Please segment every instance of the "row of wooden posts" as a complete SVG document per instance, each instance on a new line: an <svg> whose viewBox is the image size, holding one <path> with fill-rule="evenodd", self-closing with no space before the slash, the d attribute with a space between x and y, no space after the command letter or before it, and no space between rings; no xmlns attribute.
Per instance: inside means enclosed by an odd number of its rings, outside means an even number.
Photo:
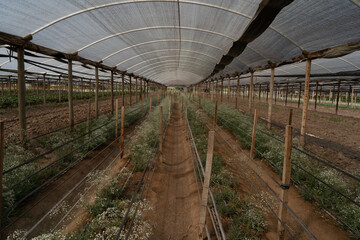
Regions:
<svg viewBox="0 0 360 240"><path fill-rule="evenodd" d="M287 212L287 208L284 206L288 204L288 190L290 187L291 165L292 139L292 119L293 111L291 108L289 111L289 119L285 131L284 152L284 156L282 178L281 183L280 198L282 202L279 209L278 215L279 219L278 224L278 239L284 239L284 235L285 231L283 225L286 224ZM199 227L199 239L203 240L203 233L205 224L207 203L210 182L212 163L213 158L214 140L215 130L210 130L208 138L208 145L204 181L201 204ZM255 159L255 151L256 133L258 117L258 112L256 108L254 112L251 146L250 151L250 158ZM217 124L218 112L218 101L215 102L214 117L214 123ZM187 119L187 106L185 106L185 111L184 113L186 121ZM199 109L201 105L201 99L199 96L198 107Z"/></svg>
<svg viewBox="0 0 360 240"><path fill-rule="evenodd" d="M26 140L26 122L25 101L26 89L25 80L24 57L24 48L18 46L17 51L17 78L18 100L18 105L20 132L20 141L23 142ZM67 76L68 80L68 92L69 114L69 124L71 129L73 129L74 123L73 100L73 83L72 64L72 60L68 58L68 72ZM99 114L99 68L95 65L95 112L97 118ZM111 71L111 85L112 113L114 109L114 97L113 93L114 83L114 71ZM121 75L122 81L122 92L123 104L124 102L124 95L125 85L124 74ZM165 88L162 84L153 83L158 89ZM150 84L144 79L144 83ZM130 95L131 93L131 83L130 85ZM44 77L45 80L45 74Z"/></svg>

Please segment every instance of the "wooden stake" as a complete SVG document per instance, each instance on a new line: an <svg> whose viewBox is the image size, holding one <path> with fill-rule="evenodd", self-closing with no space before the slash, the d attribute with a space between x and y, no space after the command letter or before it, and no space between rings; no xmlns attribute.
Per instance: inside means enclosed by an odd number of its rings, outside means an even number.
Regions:
<svg viewBox="0 0 360 240"><path fill-rule="evenodd" d="M163 108L164 107L160 106L160 110L159 123L159 151L160 163L164 162L163 161L162 156L162 133L163 135L162 128L162 120Z"/></svg>
<svg viewBox="0 0 360 240"><path fill-rule="evenodd" d="M20 47L18 47L17 52L18 62L17 60L18 66L18 87L18 109L19 113L20 133L20 140L23 144L26 138L26 116L25 103L26 88L25 84L24 65L24 48Z"/></svg>
<svg viewBox="0 0 360 240"><path fill-rule="evenodd" d="M254 116L253 125L252 138L252 142L250 152L250 157L253 158L255 157L255 146L256 134L256 130L258 117L258 113L257 109L255 109Z"/></svg>
<svg viewBox="0 0 360 240"><path fill-rule="evenodd" d="M315 112L317 107L318 92L318 83L319 85L318 81L316 81L316 85L315 96Z"/></svg>
<svg viewBox="0 0 360 240"><path fill-rule="evenodd" d="M121 129L120 146L121 156L119 157L123 158L124 152L124 129L125 113L125 108L126 107L122 106L121 111Z"/></svg>
<svg viewBox="0 0 360 240"><path fill-rule="evenodd" d="M250 114L252 112L252 108L253 94L253 77L254 73L252 71L251 74L250 83L249 98L249 110Z"/></svg>
<svg viewBox="0 0 360 240"><path fill-rule="evenodd" d="M340 91L341 93L340 89L341 91L340 85L340 81L339 79L338 84L337 96L336 101L336 114L338 114L339 101L340 97Z"/></svg>
<svg viewBox="0 0 360 240"><path fill-rule="evenodd" d="M73 84L72 67L72 60L69 59L68 62L68 95L69 113L69 118L70 130L73 131L74 125L74 119L73 102Z"/></svg>
<svg viewBox="0 0 360 240"><path fill-rule="evenodd" d="M290 109L289 112L289 118L288 125L292 125L292 119L293 113L293 109Z"/></svg>
<svg viewBox="0 0 360 240"><path fill-rule="evenodd" d="M298 103L298 109L300 106L301 96L301 92L302 88L301 87L301 83L299 83L299 90Z"/></svg>
<svg viewBox="0 0 360 240"><path fill-rule="evenodd" d="M152 106L152 96L150 96L149 110L149 112L151 112Z"/></svg>
<svg viewBox="0 0 360 240"><path fill-rule="evenodd" d="M301 142L304 143L304 137L306 133L306 126L307 114L309 99L309 85L310 81L311 65L311 60L309 59L307 59L306 69L305 82L304 96L303 111L302 115L301 132Z"/></svg>
<svg viewBox="0 0 360 240"><path fill-rule="evenodd" d="M238 75L237 78L237 83L236 94L235 105L235 109L239 108L238 107L238 101L239 89L240 79L240 75Z"/></svg>
<svg viewBox="0 0 360 240"><path fill-rule="evenodd" d="M271 68L271 72L270 87L270 92L268 102L268 117L267 122L268 120L267 127L270 131L271 128L272 114L273 96L274 86L274 68Z"/></svg>
<svg viewBox="0 0 360 240"><path fill-rule="evenodd" d="M43 103L45 106L46 102L46 85L45 76L46 76L44 73L43 78Z"/></svg>
<svg viewBox="0 0 360 240"><path fill-rule="evenodd" d="M118 135L118 127L119 111L119 101L120 100L116 99L115 106L115 115L116 119L115 126L116 124L115 129L115 136L117 139Z"/></svg>
<svg viewBox="0 0 360 240"><path fill-rule="evenodd" d="M129 78L129 84L130 98L130 105L132 105L132 91L131 84L132 86L131 81L131 75Z"/></svg>
<svg viewBox="0 0 360 240"><path fill-rule="evenodd" d="M125 99L124 90L125 92L124 87L125 89L124 83L125 85L124 80L125 82L124 78L124 74L122 74L122 106L125 106Z"/></svg>
<svg viewBox="0 0 360 240"><path fill-rule="evenodd" d="M278 222L278 234L279 240L285 239L284 238L284 228L282 224L286 224L286 221L287 209L284 204L288 204L288 195L287 190L288 190L290 186L291 168L291 162L292 140L292 126L287 124L286 128L285 139L284 156L283 169L281 189L280 198L283 203L280 203L279 214L279 219L282 220Z"/></svg>
<svg viewBox="0 0 360 240"><path fill-rule="evenodd" d="M87 134L89 134L90 128L90 119L91 115L90 117L91 111L91 99L89 99L88 102L88 110L87 117L86 130Z"/></svg>
<svg viewBox="0 0 360 240"><path fill-rule="evenodd" d="M202 194L201 205L200 213L199 230L199 239L203 240L203 234L205 225L206 217L206 211L208 199L208 194L209 190L211 173L212 167L213 156L214 142L214 136L215 132L213 131L209 131L208 145L207 152L206 164L204 177L204 181Z"/></svg>
<svg viewBox="0 0 360 240"><path fill-rule="evenodd" d="M95 78L96 82L95 91L95 113L96 119L98 118L99 114L99 98L98 100L99 94L99 82L98 71L98 67L95 67Z"/></svg>
<svg viewBox="0 0 360 240"><path fill-rule="evenodd" d="M221 87L220 100L221 98L220 102L222 103L223 97L223 80L224 80L222 77L221 82Z"/></svg>
<svg viewBox="0 0 360 240"><path fill-rule="evenodd" d="M111 89L111 114L115 113L114 112L114 78L113 74L114 75L113 71L111 71L111 77L110 81Z"/></svg>
<svg viewBox="0 0 360 240"><path fill-rule="evenodd" d="M5 143L4 136L4 122L2 121L0 121L0 196L2 196L3 191L2 186L3 186L2 182L3 178L3 169L4 151L4 147ZM2 220L2 197L0 197L0 226L1 228Z"/></svg>
<svg viewBox="0 0 360 240"><path fill-rule="evenodd" d="M217 124L217 120L218 110L218 102L216 99L215 106L214 120L215 124Z"/></svg>

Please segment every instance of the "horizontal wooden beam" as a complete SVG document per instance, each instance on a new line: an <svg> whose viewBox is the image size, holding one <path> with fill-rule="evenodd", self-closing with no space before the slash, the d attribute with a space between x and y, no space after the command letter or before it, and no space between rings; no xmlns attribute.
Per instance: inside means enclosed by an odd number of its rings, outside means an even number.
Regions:
<svg viewBox="0 0 360 240"><path fill-rule="evenodd" d="M96 67L107 70L112 71L115 73L122 74L129 76L130 74L126 72L125 71L121 71L113 67L102 64L103 63L93 61L79 56L77 52L73 53L66 53L45 47L31 42L32 36L27 36L24 38L6 33L0 31L0 44L7 44L11 46L18 47L22 47L27 50L50 56L59 59L68 59L80 62L86 65L96 66ZM157 84L164 85L151 80L146 79L147 82L152 82ZM143 78L139 76L135 77ZM132 76L136 75L131 74Z"/></svg>

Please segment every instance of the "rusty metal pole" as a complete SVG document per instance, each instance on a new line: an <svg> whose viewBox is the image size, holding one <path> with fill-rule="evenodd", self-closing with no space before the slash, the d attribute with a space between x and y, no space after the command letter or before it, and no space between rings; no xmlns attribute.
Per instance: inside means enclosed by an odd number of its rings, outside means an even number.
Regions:
<svg viewBox="0 0 360 240"><path fill-rule="evenodd" d="M20 47L18 47L17 52L18 61L17 59L18 67L17 65L18 79L18 109L19 114L20 132L20 141L24 143L24 142L26 138L26 114L25 103L26 88L25 84L24 65L24 48Z"/></svg>

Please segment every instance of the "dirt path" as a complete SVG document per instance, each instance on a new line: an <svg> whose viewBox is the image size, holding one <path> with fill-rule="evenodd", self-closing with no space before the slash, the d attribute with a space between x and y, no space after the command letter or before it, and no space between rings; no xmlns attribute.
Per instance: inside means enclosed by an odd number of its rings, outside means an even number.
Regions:
<svg viewBox="0 0 360 240"><path fill-rule="evenodd" d="M189 140L187 137L185 124L177 105L176 103L166 132L163 147L163 164L158 163L155 171L151 189L148 196L148 199L154 207L154 213L150 218L150 222L154 223L154 233L151 239L156 240L160 239L169 240L187 239L191 240L196 239L200 205L199 202L196 184L191 157L191 148Z"/></svg>

